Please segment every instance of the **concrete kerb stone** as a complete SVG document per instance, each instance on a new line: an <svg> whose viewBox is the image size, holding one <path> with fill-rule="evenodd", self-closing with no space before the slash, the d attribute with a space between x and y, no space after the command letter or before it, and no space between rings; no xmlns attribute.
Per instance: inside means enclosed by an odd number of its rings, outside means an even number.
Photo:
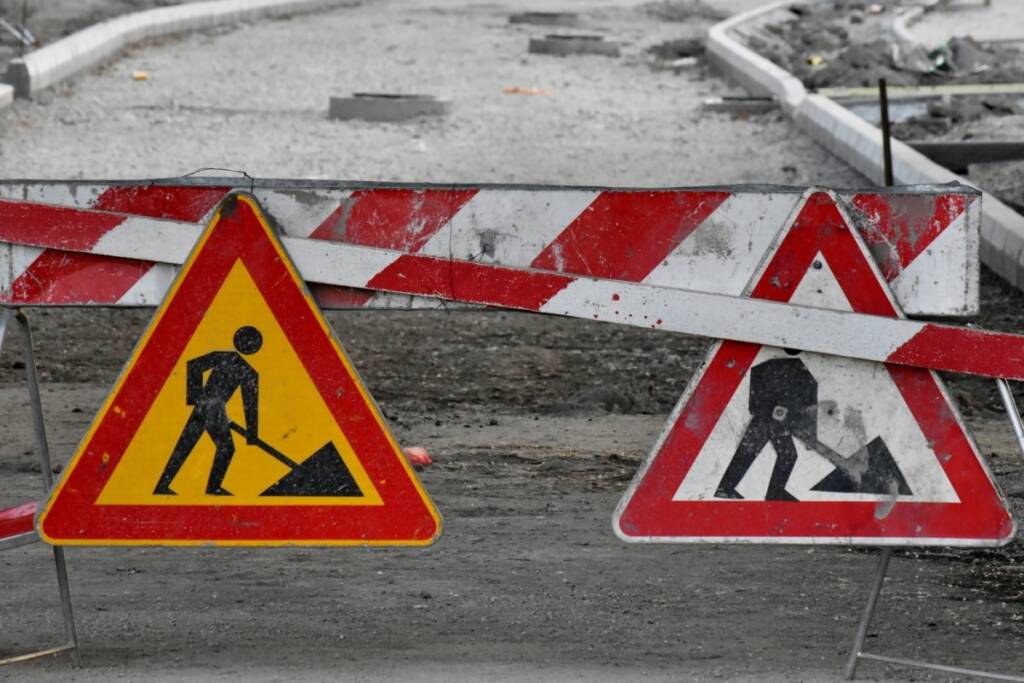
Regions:
<svg viewBox="0 0 1024 683"><path fill-rule="evenodd" d="M437 98L431 95L407 95L364 93L356 93L349 97L331 97L329 101L328 118L340 120L357 119L382 122L399 122L425 116L443 116L451 111L452 101Z"/></svg>
<svg viewBox="0 0 1024 683"><path fill-rule="evenodd" d="M540 38L531 38L528 45L528 52L532 54L538 54L562 56L577 55L597 55L611 57L620 57L620 49L618 43L606 40L601 35L551 34Z"/></svg>
<svg viewBox="0 0 1024 683"><path fill-rule="evenodd" d="M0 109L6 108L12 104L14 99L14 87L7 84L0 84Z"/></svg>
<svg viewBox="0 0 1024 683"><path fill-rule="evenodd" d="M740 84L752 94L777 97L784 110L791 111L806 94L803 84L790 73L748 48L730 34L740 26L769 13L793 4L795 0L777 0L760 8L737 14L713 26L707 32L706 53L712 65Z"/></svg>
<svg viewBox="0 0 1024 683"><path fill-rule="evenodd" d="M569 27L575 27L580 25L580 19L578 13L572 12L530 11L511 14L509 17L509 23Z"/></svg>
<svg viewBox="0 0 1024 683"><path fill-rule="evenodd" d="M153 9L120 16L91 26L10 62L4 80L13 87L16 97L27 97L108 59L128 45L142 40L184 31L201 29L234 22L314 11L348 3L352 0L212 0Z"/></svg>
<svg viewBox="0 0 1024 683"><path fill-rule="evenodd" d="M795 4L801 0L777 0L757 9L737 14L711 27L708 33L707 50L713 64L754 94L774 96L779 99L783 109L795 124L837 156L874 181L881 183L884 177L881 131L825 96L807 93L801 82L788 72L741 44L728 33L768 13ZM1024 218L989 193L983 192L979 254L982 262L1018 288L1024 289ZM940 166L899 140L891 140L894 178L898 184L938 184L956 182L973 186L969 181ZM905 26L920 17L923 12L910 11L894 19L889 26L894 37L915 39Z"/></svg>

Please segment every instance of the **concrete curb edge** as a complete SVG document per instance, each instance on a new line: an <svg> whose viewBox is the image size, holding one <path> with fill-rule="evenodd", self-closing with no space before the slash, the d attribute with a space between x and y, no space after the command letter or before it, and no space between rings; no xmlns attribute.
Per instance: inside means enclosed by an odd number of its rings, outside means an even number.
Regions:
<svg viewBox="0 0 1024 683"><path fill-rule="evenodd" d="M119 16L93 25L11 61L3 80L12 87L16 97L27 97L108 59L128 45L143 40L174 33L213 27L227 23L320 10L343 4L349 0L210 0L156 8Z"/></svg>
<svg viewBox="0 0 1024 683"><path fill-rule="evenodd" d="M794 4L800 0L777 0L760 8L737 14L711 27L707 35L707 50L713 64L754 94L775 96L796 125L838 157L875 182L882 183L884 176L881 131L825 96L808 93L796 77L743 45L729 34L741 26L775 10ZM1024 217L990 194L983 191L981 231L979 247L981 262L1018 288L1024 289ZM901 141L892 140L894 180L899 184L939 184L955 182L975 187L970 181L933 162ZM907 28L907 24L920 18L924 12L913 10L892 20L889 31L898 39L916 40ZM977 278L972 278L973 291L969 295L977 301Z"/></svg>

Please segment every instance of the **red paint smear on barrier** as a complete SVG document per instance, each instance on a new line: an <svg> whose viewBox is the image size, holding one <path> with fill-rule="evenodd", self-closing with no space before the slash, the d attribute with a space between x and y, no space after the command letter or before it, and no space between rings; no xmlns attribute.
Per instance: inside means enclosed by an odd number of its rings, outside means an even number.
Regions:
<svg viewBox="0 0 1024 683"><path fill-rule="evenodd" d="M344 242L357 245L416 252L477 193L478 189L428 189L380 188L354 191L348 201L347 214L345 205L336 210L311 234L310 238Z"/></svg>
<svg viewBox="0 0 1024 683"><path fill-rule="evenodd" d="M106 190L97 198L92 207L97 210L129 214L154 218L193 222L198 222L212 210L224 197L230 188L225 187L155 186L112 186Z"/></svg>
<svg viewBox="0 0 1024 683"><path fill-rule="evenodd" d="M659 192L605 191L589 206L550 244L531 262L533 268L637 282L641 281L705 220L730 194L726 192L664 191Z"/></svg>
<svg viewBox="0 0 1024 683"><path fill-rule="evenodd" d="M45 250L33 262L12 284L9 290L0 296L0 301L13 304L65 304L115 304L154 265L150 262L115 258L85 253Z"/></svg>
<svg viewBox="0 0 1024 683"><path fill-rule="evenodd" d="M34 531L34 516L38 506L38 502L31 502L16 507L0 509L0 539L10 538Z"/></svg>
<svg viewBox="0 0 1024 683"><path fill-rule="evenodd" d="M398 259L372 278L367 284L368 288L400 293L440 297L446 299L526 310L538 310L555 294L573 282L574 278L553 273L533 272L498 266L477 264L423 256L407 255Z"/></svg>
<svg viewBox="0 0 1024 683"><path fill-rule="evenodd" d="M859 232L874 256L885 279L891 282L915 259L957 218L964 213L968 199L964 194L952 194L935 196L877 194L858 194L853 199L853 206L864 215L868 224Z"/></svg>

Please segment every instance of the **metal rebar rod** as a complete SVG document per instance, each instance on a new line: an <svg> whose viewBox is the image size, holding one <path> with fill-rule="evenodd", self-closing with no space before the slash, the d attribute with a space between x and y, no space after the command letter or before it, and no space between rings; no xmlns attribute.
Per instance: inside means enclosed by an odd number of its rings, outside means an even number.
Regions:
<svg viewBox="0 0 1024 683"><path fill-rule="evenodd" d="M19 655L3 659L0 659L0 665L6 665L15 663L28 661L47 656L58 654L62 652L74 649L76 646L69 644L59 646L22 655Z"/></svg>
<svg viewBox="0 0 1024 683"><path fill-rule="evenodd" d="M53 485L52 468L43 412L37 370L35 362L29 320L23 311L18 310L15 316L18 323L31 405L33 425L45 492L48 494ZM65 633L67 644L65 648L70 650L75 667L80 665L77 634L73 613L64 548L54 545L53 550L61 602Z"/></svg>
<svg viewBox="0 0 1024 683"><path fill-rule="evenodd" d="M858 661L862 654L863 644L872 618L876 609L878 601L892 554L892 549L887 547L882 550L876 569L871 589L865 609L858 627L853 646L844 671L844 675L847 680L852 680L855 675Z"/></svg>
<svg viewBox="0 0 1024 683"><path fill-rule="evenodd" d="M894 185L891 146L891 130L888 103L887 85L885 78L880 78L878 82L880 115L882 134L884 173L884 183L886 187Z"/></svg>
<svg viewBox="0 0 1024 683"><path fill-rule="evenodd" d="M860 658L910 667L927 669L949 673L972 676L1004 681L1024 682L1024 677L1019 675L995 673L973 669L900 658L873 654L861 654Z"/></svg>

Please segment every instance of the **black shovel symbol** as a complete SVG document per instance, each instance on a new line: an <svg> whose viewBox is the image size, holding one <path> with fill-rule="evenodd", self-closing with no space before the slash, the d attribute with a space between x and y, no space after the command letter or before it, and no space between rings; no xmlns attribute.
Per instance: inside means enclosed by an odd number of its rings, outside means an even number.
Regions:
<svg viewBox="0 0 1024 683"><path fill-rule="evenodd" d="M289 473L262 492L260 496L328 496L335 497L362 496L361 491L332 442L328 442L307 459L300 463L295 461L257 437L253 444L291 469ZM246 430L235 422L230 422L230 428L243 436L247 435Z"/></svg>

